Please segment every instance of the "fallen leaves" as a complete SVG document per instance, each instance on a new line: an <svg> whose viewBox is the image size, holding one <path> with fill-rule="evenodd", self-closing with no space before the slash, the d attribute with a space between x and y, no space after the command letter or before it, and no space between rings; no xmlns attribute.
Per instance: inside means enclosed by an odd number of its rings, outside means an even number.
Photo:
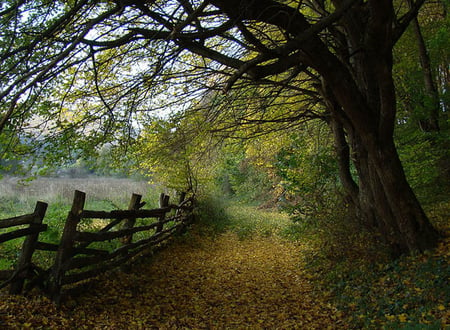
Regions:
<svg viewBox="0 0 450 330"><path fill-rule="evenodd" d="M102 329L121 328L144 329L174 329L179 328L200 329L249 328L292 329L303 328L313 329L344 328L345 324L340 313L322 297L315 294L309 279L301 268L301 245L287 242L275 237L258 237L242 240L234 233L228 232L214 239L190 234L190 239L179 242L162 251L149 263L138 266L129 274L117 272L98 282L91 291L70 300L58 311L46 298L36 297L27 298L6 296L0 304L0 324L3 328Z"/></svg>
<svg viewBox="0 0 450 330"><path fill-rule="evenodd" d="M450 231L446 230L446 235L434 250L420 254L402 257L379 265L375 265L369 261L355 258L341 261L333 264L333 268L327 267L322 263L310 268L312 270L322 267L322 271L318 275L316 281L324 290L328 290L333 297L338 308L345 314L352 325L358 328L392 329L403 328L425 328L446 329L450 327L450 288L449 284L450 266ZM325 277L332 272L333 277Z"/></svg>

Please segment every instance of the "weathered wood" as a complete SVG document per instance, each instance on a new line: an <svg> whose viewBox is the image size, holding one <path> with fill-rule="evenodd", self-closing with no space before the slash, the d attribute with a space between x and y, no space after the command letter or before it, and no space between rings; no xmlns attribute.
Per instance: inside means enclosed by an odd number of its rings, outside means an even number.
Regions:
<svg viewBox="0 0 450 330"><path fill-rule="evenodd" d="M124 220L122 219L117 219L106 225L106 226L99 230L100 234L102 232L106 232L108 231ZM79 244L76 250L84 248L85 248L91 244L92 243L93 243L92 241L88 241L86 242L81 243L83 244ZM74 251L76 252L78 251ZM79 253L75 253L77 254Z"/></svg>
<svg viewBox="0 0 450 330"><path fill-rule="evenodd" d="M130 210L137 210L145 204L146 203L141 203L141 200L142 196L138 194L132 194L132 195L128 208ZM133 228L136 222L136 219L137 218L134 217L126 219L124 224L123 229L128 229ZM122 239L122 244L124 245L128 245L132 243L133 237L132 233L131 235L124 236ZM121 267L122 271L128 272L130 269L129 270L129 265L123 264ZM125 250L122 252L124 256L128 254L128 250Z"/></svg>
<svg viewBox="0 0 450 330"><path fill-rule="evenodd" d="M33 213L31 214L21 215L19 216L0 220L0 228L7 228L9 227L23 225L32 223L35 216Z"/></svg>
<svg viewBox="0 0 450 330"><path fill-rule="evenodd" d="M101 229L100 228L99 232L106 232L113 228L121 222L124 220L122 219L117 219L111 222Z"/></svg>
<svg viewBox="0 0 450 330"><path fill-rule="evenodd" d="M59 245L50 243L42 242L37 241L36 244L35 248L36 250L51 251L57 251L59 247Z"/></svg>
<svg viewBox="0 0 450 330"><path fill-rule="evenodd" d="M60 300L60 294L64 273L63 264L73 255L74 237L76 233L76 229L79 222L81 214L83 210L86 196L84 192L76 190L74 196L72 207L68 215L58 250L50 277L49 284L49 292L53 300L58 304Z"/></svg>
<svg viewBox="0 0 450 330"><path fill-rule="evenodd" d="M73 250L73 255L83 254L92 255L97 255L101 256L108 255L109 252L105 250L91 248L79 247L73 247L72 252ZM55 244L42 242L37 242L36 245L35 249L37 250L52 251L57 251L59 247L60 246Z"/></svg>
<svg viewBox="0 0 450 330"><path fill-rule="evenodd" d="M129 257L125 256L110 263L101 265L97 268L74 274L66 275L62 280L62 285L72 284L95 277L109 270L111 270L119 266L129 259Z"/></svg>
<svg viewBox="0 0 450 330"><path fill-rule="evenodd" d="M181 214L175 214L175 215L170 217L165 220L165 222L172 222L170 221L176 222L180 222L184 220L185 218L186 220L186 216L185 216Z"/></svg>
<svg viewBox="0 0 450 330"><path fill-rule="evenodd" d="M158 226L161 223L157 222L159 223L154 223L149 225L136 227L128 229L122 229L117 231L109 232L77 232L74 236L75 240L79 242L85 242L104 241L124 237L131 234L152 229Z"/></svg>
<svg viewBox="0 0 450 330"><path fill-rule="evenodd" d="M186 192L181 192L179 198L179 205L181 205L184 201L186 197Z"/></svg>
<svg viewBox="0 0 450 330"><path fill-rule="evenodd" d="M14 231L6 233L0 235L0 243L24 236L36 234L47 230L47 225L43 224L38 227L39 226L30 227L28 228L18 229Z"/></svg>
<svg viewBox="0 0 450 330"><path fill-rule="evenodd" d="M21 254L17 263L16 270L25 270L18 273L17 278L11 283L10 290L10 294L19 294L22 290L25 279L29 272L29 267L26 265L31 265L32 257L35 250L35 246L40 232L47 230L47 225L42 224L48 205L47 203L37 201L33 215L33 220L28 229L32 229L36 231L35 232L27 236L22 246Z"/></svg>
<svg viewBox="0 0 450 330"><path fill-rule="evenodd" d="M163 193L160 194L159 203L159 207L162 209L168 209L167 213L168 212L171 210L169 203L170 196L166 195ZM161 232L163 229L164 221L166 212L165 212L158 218L159 222L159 223L156 229L156 232Z"/></svg>
<svg viewBox="0 0 450 330"><path fill-rule="evenodd" d="M172 232L182 225L179 224L172 227L161 232L157 233L150 237L145 239L140 240L136 242L125 245L118 248L104 256L96 256L80 257L74 258L68 261L67 265L64 266L65 270L70 270L84 267L89 266L112 259L120 255L125 255L126 251L130 257L129 251L139 247L145 245L151 246L159 243L162 236L166 239L171 236Z"/></svg>
<svg viewBox="0 0 450 330"><path fill-rule="evenodd" d="M37 241L39 233L47 229L47 225L42 224L47 204L38 201L34 213L11 218L0 220L0 228L5 228L21 225L30 225L30 228L23 228L0 235L0 242L24 236L28 236L24 242L22 253L16 270L0 271L0 279L4 278L3 287L11 283L11 293L18 293L22 291L24 280L29 276L29 272L32 266L32 255L35 250L56 251L54 264L48 271L48 292L56 304L60 302L63 285L85 280L119 266L127 264L145 250L152 251L178 232L180 228L185 228L189 218L188 212L192 210L192 199L186 199L184 193L180 194L179 205L169 204L169 195L160 194L159 208L148 210L139 209L146 203L141 202L141 195L133 194L129 205L128 210L98 211L84 210L85 194L79 191L75 191L72 207L68 215L59 245ZM112 219L107 225L95 233L77 231L77 226L82 218ZM87 247L94 242L111 240L123 237L123 245L111 252ZM134 233L152 230L157 229L152 236L133 242L132 237ZM156 218L157 222L135 228L136 218ZM111 232L110 230L119 225L124 220L123 229ZM68 270L79 271L71 274L66 274ZM91 268L84 271L79 272L87 267ZM169 222L168 228L163 227Z"/></svg>
<svg viewBox="0 0 450 330"><path fill-rule="evenodd" d="M141 202L142 195L136 194L132 194L128 209L131 210L138 210L139 206L140 206ZM134 225L136 221L136 217L131 217L127 219L126 218L123 229L128 229L133 228ZM122 243L125 244L130 244L132 241L132 234L126 236L125 237L124 235Z"/></svg>
<svg viewBox="0 0 450 330"><path fill-rule="evenodd" d="M192 206L184 205L184 203L179 205L173 204L168 205L169 211L172 210L190 210Z"/></svg>
<svg viewBox="0 0 450 330"><path fill-rule="evenodd" d="M189 205L189 203L192 203L192 199L190 198L189 198L181 201L180 202L178 205L174 204L169 204L171 205L167 206L178 211L183 211L181 210L190 211L193 209L192 205Z"/></svg>
<svg viewBox="0 0 450 330"><path fill-rule="evenodd" d="M129 260L129 259L134 257L149 248L149 245L144 245L134 251L133 251L126 256L122 256L122 257L112 262L105 264L101 265L97 268L74 274L71 274L64 277L62 284L73 284L81 281L86 280L99 275L109 270L111 270L123 264ZM164 236L152 243L151 245L155 245L167 240L173 233Z"/></svg>
<svg viewBox="0 0 450 330"><path fill-rule="evenodd" d="M159 209L141 210L115 210L107 212L108 211L99 211L85 210L81 213L81 217L84 218L110 219L122 219L122 220L130 218L149 218L153 217L155 218L159 217L164 214L171 210L168 208L164 209L160 208Z"/></svg>

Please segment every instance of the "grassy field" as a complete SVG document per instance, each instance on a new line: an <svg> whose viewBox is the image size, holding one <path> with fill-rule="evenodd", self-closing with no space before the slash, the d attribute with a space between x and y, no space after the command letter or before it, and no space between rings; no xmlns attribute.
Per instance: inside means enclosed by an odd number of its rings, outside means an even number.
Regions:
<svg viewBox="0 0 450 330"><path fill-rule="evenodd" d="M48 208L43 222L48 225L48 230L39 235L40 241L58 244L72 201L75 189L86 193L86 209L107 211L115 209L126 209L133 193L141 194L146 204L146 208L157 208L160 189L143 181L136 181L129 179L108 178L102 177L74 178L48 178L44 177L28 182L16 177L7 177L0 180L0 219L8 218L33 212L36 202L41 201L48 203ZM15 263L24 238L19 238L0 244L0 269L11 269ZM34 258L37 265L46 265L54 257L49 252L37 251ZM86 230L86 226L93 226L92 221L87 220L80 225ZM11 231L7 228L2 231Z"/></svg>
<svg viewBox="0 0 450 330"><path fill-rule="evenodd" d="M76 178L52 178L42 177L28 182L16 177L7 177L0 180L0 218L7 212L14 211L22 212L23 207L27 211L33 208L36 201L40 200L50 204L55 203L66 205L71 204L75 189L87 193L87 204L100 201L108 201L120 208L126 208L132 193L137 193L143 195L144 200L156 203L157 199L155 197L158 193L153 186L144 181L136 181L129 179L98 177Z"/></svg>

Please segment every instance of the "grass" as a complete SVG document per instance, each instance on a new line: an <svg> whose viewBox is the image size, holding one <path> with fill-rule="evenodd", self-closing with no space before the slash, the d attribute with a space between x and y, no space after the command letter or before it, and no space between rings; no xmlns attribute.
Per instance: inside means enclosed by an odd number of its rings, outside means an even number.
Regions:
<svg viewBox="0 0 450 330"><path fill-rule="evenodd" d="M306 263L306 269L318 293L327 297L347 319L349 324L356 329L442 329L450 327L450 227L448 216L450 208L450 203L441 203L427 207L428 214L437 228L446 233L445 237L436 249L418 255L406 256L393 260L382 246L374 243L373 238L367 233L362 232L356 223L347 218L342 213L324 223L309 226L299 223L294 223L286 216L275 211L259 210L254 207L218 200L205 199L200 204L200 223L204 226L202 234L215 235L229 231L236 233L242 239L257 236L276 235L302 244L303 257Z"/></svg>
<svg viewBox="0 0 450 330"><path fill-rule="evenodd" d="M33 212L36 201L43 201L49 204L43 223L48 224L48 230L39 234L39 240L43 242L58 244L61 236L68 213L71 207L74 191L80 190L86 193L86 200L85 209L100 210L126 209L133 192L143 195L143 201L147 201L146 208L153 208L158 206L159 190L145 182L128 179L92 177L83 179L63 178L41 178L28 182L15 177L7 177L0 181L0 219L3 219ZM11 269L16 261L24 238L19 238L0 244L0 269ZM34 262L40 266L48 266L53 261L54 253L42 251L37 251L34 257ZM85 230L95 229L98 224L91 219L83 219L79 226ZM4 229L3 232L11 231L11 229ZM110 244L106 244L110 248Z"/></svg>
<svg viewBox="0 0 450 330"><path fill-rule="evenodd" d="M340 312L354 328L375 329L442 329L450 326L450 288L449 284L450 266L450 227L448 216L450 208L450 203L443 203L428 206L427 212L433 222L446 236L436 249L422 254L407 256L392 260L379 245L374 244L370 235L359 230L358 224L339 214L323 223L312 225L293 223L286 214L281 214L275 210L263 210L234 201L230 203L221 199L201 198L197 210L197 228L201 235L217 237L226 232L236 233L240 240L260 237L277 236L303 244L302 257L306 264L306 271L314 284L316 291L338 307ZM47 214L52 229L45 233L45 239L51 242L59 237L65 217L70 206L55 199ZM7 255L0 249L0 267L11 266L19 245L15 239L10 247ZM107 209L119 203L118 199L114 202L97 199L91 199L88 205L93 209ZM22 197L1 205L5 209L15 207ZM188 232L182 239L196 239ZM124 197L121 204L126 206L128 201ZM26 212L31 211L34 206L30 206ZM153 200L158 200L154 193Z"/></svg>
<svg viewBox="0 0 450 330"><path fill-rule="evenodd" d="M145 197L155 191L152 188L147 182L118 178L91 177L85 178L61 178L41 177L31 181L24 181L16 177L6 177L0 181L0 200L3 202L0 211L2 216L8 211L23 212L20 208L32 210L36 201L40 200L51 204L57 202L68 206L72 201L75 189L87 193L86 207L91 208L90 204L99 201L109 201L115 208L126 208L132 193L142 194ZM151 201L157 201L157 198L151 198Z"/></svg>
<svg viewBox="0 0 450 330"><path fill-rule="evenodd" d="M200 229L204 234L214 236L229 231L236 233L240 239L243 239L257 235L264 236L278 235L282 236L293 224L288 215L272 209L258 209L257 207L236 201L227 201L209 196L203 197L198 201L197 210L199 220L202 225Z"/></svg>

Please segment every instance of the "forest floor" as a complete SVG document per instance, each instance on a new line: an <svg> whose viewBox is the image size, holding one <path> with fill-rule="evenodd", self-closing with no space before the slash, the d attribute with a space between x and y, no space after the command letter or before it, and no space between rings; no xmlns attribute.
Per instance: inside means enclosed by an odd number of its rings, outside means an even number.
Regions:
<svg viewBox="0 0 450 330"><path fill-rule="evenodd" d="M212 238L203 235L191 234L169 246L153 257L150 263L143 263L135 267L128 273L117 272L103 280L98 280L88 293L69 300L58 309L45 298L38 296L25 297L2 295L0 305L0 327L15 329L29 328L56 329L201 329L291 329L298 328L309 329L346 328L342 314L313 289L308 273L303 270L301 257L304 246L274 237L254 237L242 239L235 233L227 232Z"/></svg>
<svg viewBox="0 0 450 330"><path fill-rule="evenodd" d="M235 206L227 221L217 221L213 224L195 226L157 253L134 266L127 272L116 271L95 280L83 294L70 298L58 308L37 291L25 297L8 295L5 290L0 291L0 329L316 329L445 329L450 326L450 228L448 224L448 207L435 219L441 219L443 229L446 235L437 248L424 254L402 257L395 260L372 259L361 253L367 241L356 232L349 236L348 230L332 239L320 240L315 236L299 236L296 228L289 219L275 212L258 212L253 208Z"/></svg>

